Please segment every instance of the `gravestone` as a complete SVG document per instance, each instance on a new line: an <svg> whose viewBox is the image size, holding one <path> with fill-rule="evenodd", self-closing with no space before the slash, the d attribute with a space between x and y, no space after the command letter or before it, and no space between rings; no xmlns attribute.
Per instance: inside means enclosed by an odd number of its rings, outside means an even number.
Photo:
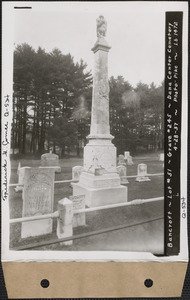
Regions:
<svg viewBox="0 0 190 300"><path fill-rule="evenodd" d="M58 208L59 216L57 220L57 233L58 239L67 238L72 236L73 234L73 205L72 201L67 198L64 198L58 202ZM61 245L68 246L73 244L73 240L68 240L70 241L60 242Z"/></svg>
<svg viewBox="0 0 190 300"><path fill-rule="evenodd" d="M118 158L118 165L124 165L125 167L126 164L124 159L124 155L119 155Z"/></svg>
<svg viewBox="0 0 190 300"><path fill-rule="evenodd" d="M163 163L164 159L164 153L160 153L162 154L159 154L159 161L162 161Z"/></svg>
<svg viewBox="0 0 190 300"><path fill-rule="evenodd" d="M76 211L80 209L84 209L85 207L85 195L78 195L74 196L71 196L68 198L72 201L73 205L73 227L83 226L87 224L86 223L85 213L75 213Z"/></svg>
<svg viewBox="0 0 190 300"><path fill-rule="evenodd" d="M18 176L18 184L15 189L15 192L23 191L24 182L25 172L26 169L30 169L30 167L21 167L20 165L20 161L19 163L17 172Z"/></svg>
<svg viewBox="0 0 190 300"><path fill-rule="evenodd" d="M59 156L55 154L52 153L52 151L48 152L50 153L46 153L42 155L41 156L41 165L44 169L44 167L50 168L50 167L54 169L56 171L54 172L60 173L61 171L61 167L59 165Z"/></svg>
<svg viewBox="0 0 190 300"><path fill-rule="evenodd" d="M83 169L83 167L81 166L76 166L72 168L72 180L77 181L79 181L79 178Z"/></svg>
<svg viewBox="0 0 190 300"><path fill-rule="evenodd" d="M84 168L80 176L78 183L73 183L73 195L85 195L85 204L89 207L95 207L124 202L127 202L127 187L120 184L120 178L117 172L116 165L117 154L116 153L116 148L112 142L113 137L110 133L109 114L109 93L108 70L108 53L111 47L108 44L106 40L107 23L102 15L96 20L97 26L97 40L92 49L94 56L94 65L93 88L92 100L90 133L87 137L88 142L84 148L84 159L83 166Z"/></svg>
<svg viewBox="0 0 190 300"><path fill-rule="evenodd" d="M137 170L137 176L136 181L139 182L150 181L149 177L147 175L147 165L143 163L139 164L138 163Z"/></svg>
<svg viewBox="0 0 190 300"><path fill-rule="evenodd" d="M130 156L130 152L129 151L125 151L124 154L124 159L126 159Z"/></svg>
<svg viewBox="0 0 190 300"><path fill-rule="evenodd" d="M121 165L117 167L117 171L120 177L121 183L121 184L125 184L124 185L129 183L128 179L126 178L127 174L126 171L126 166L122 165Z"/></svg>
<svg viewBox="0 0 190 300"><path fill-rule="evenodd" d="M23 195L23 206L22 217L28 217L48 214L53 212L54 194L54 181L55 173L53 169L43 168L31 168L25 170L24 184ZM52 231L52 218L48 218L46 219L38 220L23 222L22 223L21 237L24 238L46 234L53 232Z"/></svg>
<svg viewBox="0 0 190 300"><path fill-rule="evenodd" d="M125 159L126 165L133 165L134 164L132 158L132 156L128 156L126 160Z"/></svg>
<svg viewBox="0 0 190 300"><path fill-rule="evenodd" d="M124 154L124 158L126 165L133 165L134 164L132 158L132 156L131 156L129 151L125 151Z"/></svg>

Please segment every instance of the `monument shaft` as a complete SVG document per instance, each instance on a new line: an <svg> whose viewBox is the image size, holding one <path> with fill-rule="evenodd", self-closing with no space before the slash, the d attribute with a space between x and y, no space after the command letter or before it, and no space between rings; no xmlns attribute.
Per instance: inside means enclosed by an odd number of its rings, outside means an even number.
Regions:
<svg viewBox="0 0 190 300"><path fill-rule="evenodd" d="M110 47L102 47L101 43L99 43L93 49L95 56L94 74L93 83L93 90L92 107L91 124L91 128L90 135L95 137L99 135L110 134L109 115L109 95L108 72L108 51Z"/></svg>

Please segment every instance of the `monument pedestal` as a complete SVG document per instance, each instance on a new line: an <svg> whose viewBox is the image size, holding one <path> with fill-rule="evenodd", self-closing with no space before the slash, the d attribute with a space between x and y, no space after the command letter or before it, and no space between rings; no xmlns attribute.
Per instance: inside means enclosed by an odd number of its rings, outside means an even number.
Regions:
<svg viewBox="0 0 190 300"><path fill-rule="evenodd" d="M82 172L79 183L73 183L73 195L85 195L85 204L89 207L105 206L105 205L118 203L127 202L127 187L120 185L120 179L117 173L109 173L101 175L96 175L86 172Z"/></svg>

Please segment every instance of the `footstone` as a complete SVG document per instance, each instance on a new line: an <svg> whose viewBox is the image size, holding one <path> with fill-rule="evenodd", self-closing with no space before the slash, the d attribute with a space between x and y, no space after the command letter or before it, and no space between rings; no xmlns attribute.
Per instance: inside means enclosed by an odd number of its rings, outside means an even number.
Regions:
<svg viewBox="0 0 190 300"><path fill-rule="evenodd" d="M54 192L54 178L55 174L54 170L50 169L31 168L25 170L24 184L23 195L23 208L22 217L29 217L48 214L53 212ZM48 234L52 232L52 221L51 217L46 219L38 220L23 222L22 223L21 237L24 238L41 235Z"/></svg>
<svg viewBox="0 0 190 300"><path fill-rule="evenodd" d="M137 176L136 180L137 182L150 181L149 177L147 175L147 165L142 163L143 164L138 164L137 171Z"/></svg>
<svg viewBox="0 0 190 300"><path fill-rule="evenodd" d="M77 195L75 196L71 196L68 198L72 201L73 205L73 227L85 226L86 224L86 214L84 213L76 213L76 211L80 210L85 208L85 195Z"/></svg>

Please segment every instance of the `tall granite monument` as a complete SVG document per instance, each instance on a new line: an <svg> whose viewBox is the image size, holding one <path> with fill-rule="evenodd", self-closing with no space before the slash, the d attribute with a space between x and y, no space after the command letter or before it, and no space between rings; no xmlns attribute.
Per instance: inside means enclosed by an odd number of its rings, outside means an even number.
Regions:
<svg viewBox="0 0 190 300"><path fill-rule="evenodd" d="M110 133L109 116L109 95L108 72L108 53L111 47L110 47L105 39L107 28L107 23L102 15L97 20L97 40L92 50L95 56L95 61L93 81L92 111L91 114L91 124L90 135L86 137L89 141L84 150L84 161L83 170L80 176L78 183L73 183L73 195L85 195L85 204L89 207L103 206L104 205L118 203L127 201L127 187L121 186L120 183L120 178L117 172L116 165L116 149L112 142L113 137Z"/></svg>

